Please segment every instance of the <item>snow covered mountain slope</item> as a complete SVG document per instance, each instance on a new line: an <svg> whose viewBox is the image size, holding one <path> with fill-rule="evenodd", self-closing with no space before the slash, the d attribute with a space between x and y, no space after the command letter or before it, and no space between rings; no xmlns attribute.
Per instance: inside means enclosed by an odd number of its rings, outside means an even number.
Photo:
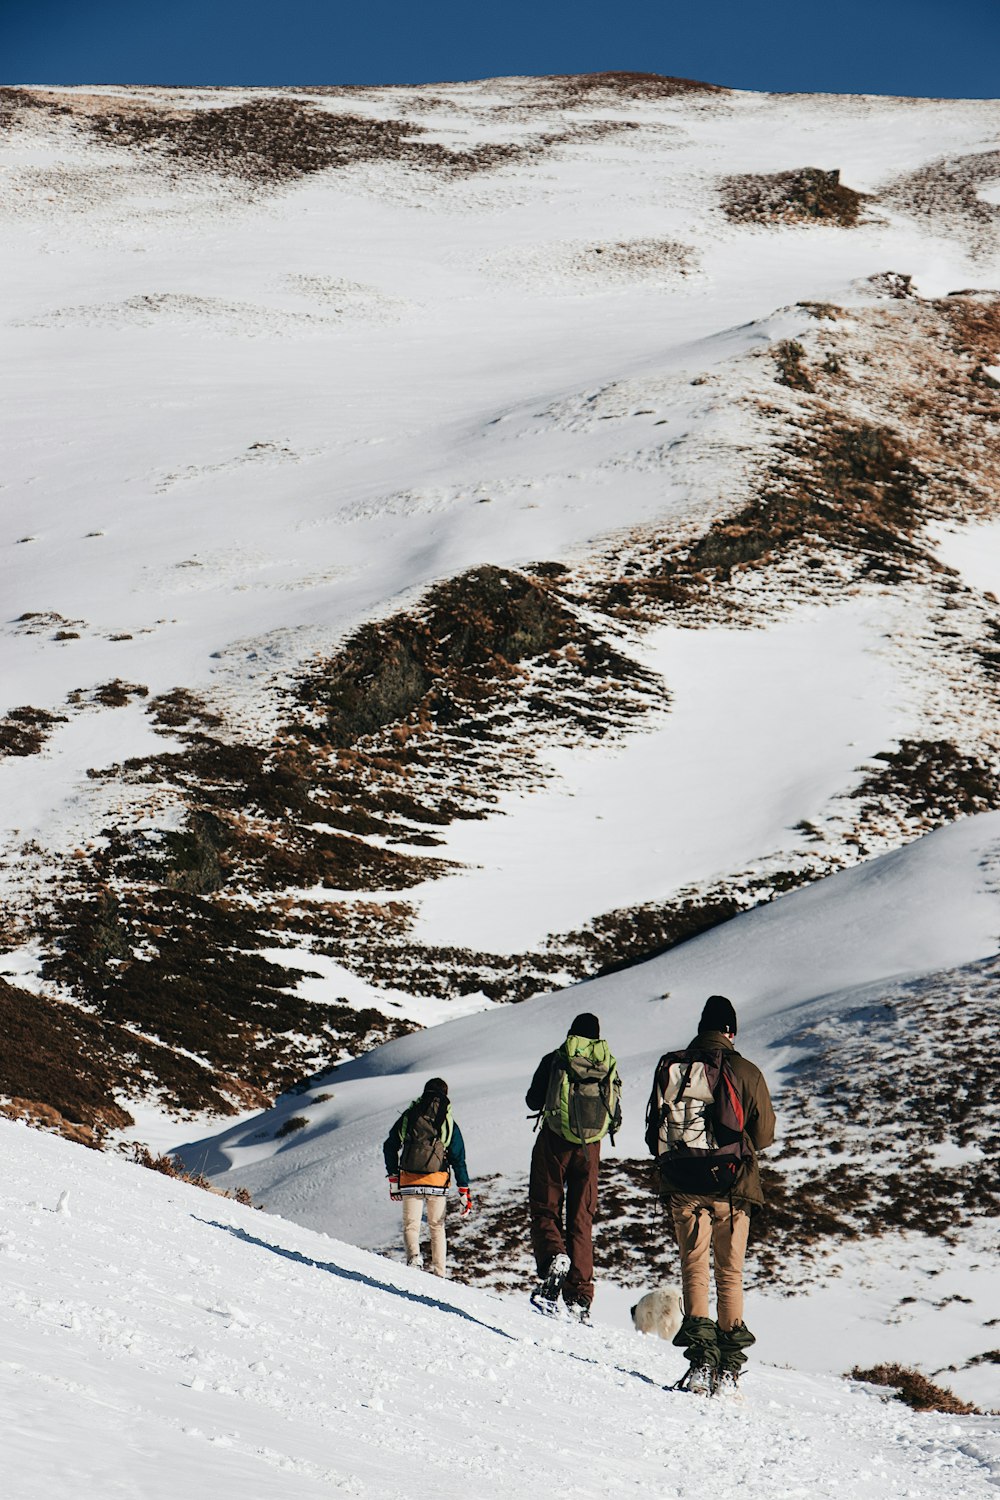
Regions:
<svg viewBox="0 0 1000 1500"><path fill-rule="evenodd" d="M128 1414L128 1459L143 1494L233 1479L251 1493L411 1493L415 1451L439 1493L512 1493L527 1453L546 1483L565 1470L550 1424L599 1411L581 1493L605 1494L623 1471L639 1492L699 1494L734 1447L764 1492L977 1493L989 1482L978 1429L928 1425L820 1378L891 1359L916 1366L982 1407L999 1405L995 1267L1000 629L1000 107L995 103L754 96L633 74L390 90L0 89L0 324L4 328L0 663L0 1109L98 1144L130 1131L254 1191L270 1218L206 1196L173 1219L186 1191L4 1125L22 1174L4 1222L13 1311L4 1381L20 1414L21 1470L49 1494L65 1431L95 1495L112 1482L104 1436ZM666 1408L660 1375L674 1357L627 1335L629 1291L675 1273L640 1154L641 1108L654 1055L685 1039L709 990L731 992L744 1020L741 1038L775 1083L783 1131L756 1231L749 1315L765 1358L809 1374L762 1368L750 1416ZM605 1165L597 1335L533 1332L523 1309L465 1286L440 1297L393 1264L316 1238L316 1229L385 1250L399 1235L377 1152L390 1120L428 1072L446 1071L467 1132L481 1213L452 1236L456 1274L496 1291L524 1286L525 1081L581 1006L596 1006L627 1076L627 1130ZM454 1452L414 1420L435 1399ZM414 1394L399 1371L415 1367L437 1383Z"/></svg>
<svg viewBox="0 0 1000 1500"><path fill-rule="evenodd" d="M0 1122L5 1166L0 1192L0 1306L6 1485L15 1500L124 1494L170 1500L181 1490L193 1500L234 1493L275 1500L344 1494L375 1500L543 1495L559 1489L596 1499L621 1492L683 1500L703 1494L830 1497L870 1491L920 1500L986 1500L1000 1478L1000 1446L993 1418L914 1413L872 1387L760 1363L746 1382L745 1406L667 1393L683 1362L668 1344L612 1327L585 1329L545 1322L517 1301L427 1277L316 1233L10 1123Z"/></svg>
<svg viewBox="0 0 1000 1500"><path fill-rule="evenodd" d="M992 1080L1000 909L1000 813L971 819L750 912L650 962L529 1003L447 1023L384 1046L281 1099L274 1109L180 1152L190 1168L207 1172L222 1187L244 1186L270 1211L363 1245L388 1247L398 1239L398 1207L387 1200L380 1146L393 1121L432 1073L447 1079L480 1197L481 1225L459 1227L458 1273L481 1283L512 1287L532 1281L524 1207L531 1131L522 1098L539 1058L560 1040L578 1010L598 1013L625 1078L623 1130L605 1156L606 1203L597 1232L599 1277L632 1291L676 1274L673 1246L650 1186L643 1135L645 1103L656 1059L666 1049L688 1043L707 993L733 995L741 1020L739 1048L763 1067L774 1092L780 1128L765 1184L771 1208L755 1219L751 1269L766 1303L747 1310L773 1338L787 1316L773 1309L793 1292L809 1291L809 1308L789 1315L793 1321L830 1322L830 1336L810 1350L808 1369L848 1369L862 1346L876 1357L960 1372L956 1390L986 1406L1000 1403L992 1303L1000 1207L996 1179L1000 1116ZM958 1338L939 1330L933 1307L910 1309L926 1276L943 1276L969 1311ZM792 1359L786 1330L774 1357Z"/></svg>
<svg viewBox="0 0 1000 1500"><path fill-rule="evenodd" d="M0 92L0 230L8 465L0 498L4 606L0 727L0 1013L19 1041L0 1065L4 1106L91 1137L160 1111L191 1116L256 1109L304 1075L442 1017L526 997L655 953L764 901L1000 801L996 575L1000 317L995 103L750 96L672 80L603 75L385 91L10 89Z"/></svg>

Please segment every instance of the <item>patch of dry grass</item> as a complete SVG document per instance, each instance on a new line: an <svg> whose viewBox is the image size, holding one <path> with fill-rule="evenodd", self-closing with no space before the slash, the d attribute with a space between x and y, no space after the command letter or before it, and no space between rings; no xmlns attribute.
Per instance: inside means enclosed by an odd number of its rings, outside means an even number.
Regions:
<svg viewBox="0 0 1000 1500"><path fill-rule="evenodd" d="M771 226L795 224L823 223L852 227L857 224L865 202L865 196L841 184L839 171L807 167L796 170L767 175L749 174L726 177L721 184L722 209L730 222Z"/></svg>
<svg viewBox="0 0 1000 1500"><path fill-rule="evenodd" d="M919 1371L893 1363L862 1369L856 1366L850 1372L850 1378L870 1384L890 1389L898 1400L917 1411L934 1411L957 1415L980 1414L978 1408L961 1400L950 1391L933 1383Z"/></svg>

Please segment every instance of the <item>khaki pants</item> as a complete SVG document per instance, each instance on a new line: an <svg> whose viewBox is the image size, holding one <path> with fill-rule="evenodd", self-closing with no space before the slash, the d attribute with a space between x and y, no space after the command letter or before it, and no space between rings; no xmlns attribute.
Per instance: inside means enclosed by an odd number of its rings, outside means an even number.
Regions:
<svg viewBox="0 0 1000 1500"><path fill-rule="evenodd" d="M402 1201L403 1235L408 1264L423 1264L420 1248L420 1231L423 1209L426 1204L428 1226L430 1235L431 1267L434 1274L443 1278L446 1273L446 1241L445 1226L446 1198L444 1194L436 1196L405 1196Z"/></svg>
<svg viewBox="0 0 1000 1500"><path fill-rule="evenodd" d="M709 1318L709 1271L710 1249L713 1255L717 1298L717 1324L726 1333L743 1320L743 1296L742 1273L750 1226L749 1214L742 1208L732 1208L728 1200L715 1201L707 1197L690 1198L673 1195L669 1201L681 1260L682 1285L685 1315Z"/></svg>

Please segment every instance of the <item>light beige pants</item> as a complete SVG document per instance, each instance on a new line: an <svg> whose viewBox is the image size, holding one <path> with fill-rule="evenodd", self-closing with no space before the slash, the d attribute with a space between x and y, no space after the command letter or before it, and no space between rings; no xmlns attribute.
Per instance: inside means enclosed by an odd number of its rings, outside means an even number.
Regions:
<svg viewBox="0 0 1000 1500"><path fill-rule="evenodd" d="M749 1214L741 1208L732 1208L728 1200L692 1199L672 1196L671 1211L681 1258L682 1287L685 1313L695 1317L709 1317L709 1273L710 1249L713 1255L717 1296L717 1322L722 1331L728 1331L743 1320L743 1297L742 1274L750 1226Z"/></svg>
<svg viewBox="0 0 1000 1500"><path fill-rule="evenodd" d="M408 1264L422 1264L420 1245L420 1229L423 1210L426 1204L428 1226L430 1235L431 1267L433 1274L444 1277L446 1273L446 1241L445 1226L446 1196L407 1196L402 1199L403 1232L404 1243Z"/></svg>

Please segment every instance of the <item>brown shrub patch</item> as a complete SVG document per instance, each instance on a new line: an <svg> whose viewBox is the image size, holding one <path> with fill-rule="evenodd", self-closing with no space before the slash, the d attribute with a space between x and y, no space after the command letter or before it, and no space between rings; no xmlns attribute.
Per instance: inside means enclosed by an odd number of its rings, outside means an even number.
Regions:
<svg viewBox="0 0 1000 1500"><path fill-rule="evenodd" d="M221 717L209 709L199 697L188 690L179 688L150 700L148 712L158 729L167 732L185 730L203 731L220 727Z"/></svg>
<svg viewBox="0 0 1000 1500"><path fill-rule="evenodd" d="M0 130L11 129L23 125L32 112L53 116L67 115L71 112L68 107L43 93L13 86L0 86Z"/></svg>
<svg viewBox="0 0 1000 1500"><path fill-rule="evenodd" d="M219 1196L232 1199L247 1207L253 1207L252 1197L246 1188L238 1188L233 1192L216 1188L203 1173L187 1171L179 1158L153 1152L142 1142L120 1148L127 1157L136 1164L170 1178L181 1181Z"/></svg>
<svg viewBox="0 0 1000 1500"><path fill-rule="evenodd" d="M879 1365L866 1370L856 1366L850 1372L850 1378L869 1384L890 1388L897 1399L917 1411L936 1411L951 1414L980 1414L976 1407L959 1399L953 1392L935 1384L917 1370L892 1363Z"/></svg>
<svg viewBox="0 0 1000 1500"><path fill-rule="evenodd" d="M459 174L493 168L522 154L523 148L488 142L461 152L421 139L424 130L413 123L332 112L307 102L270 95L237 105L165 112L144 108L105 109L85 116L86 125L105 146L141 148L190 169L212 172L260 186L275 186L317 172L365 162L397 162Z"/></svg>
<svg viewBox="0 0 1000 1500"><path fill-rule="evenodd" d="M77 1139L97 1129L131 1124L131 1117L112 1100L122 1082L123 1068L114 1059L107 1030L95 1016L14 987L0 978L0 1026L5 1041L0 1053L0 1094L10 1099L13 1113L24 1113L61 1131L63 1126L84 1127Z"/></svg>
<svg viewBox="0 0 1000 1500"><path fill-rule="evenodd" d="M767 878L723 880L705 890L680 891L672 901L613 910L594 919L586 927L549 941L549 950L562 956L567 968L578 978L614 973L664 953L686 941L729 920L750 907L772 898L777 892L794 888L808 879L809 874L784 871Z"/></svg>
<svg viewBox="0 0 1000 1500"><path fill-rule="evenodd" d="M344 748L394 723L449 725L460 715L459 703L472 708L500 695L511 682L521 661L563 648L579 632L572 615L550 586L509 570L485 566L434 587L427 596L425 611L418 616L401 614L384 623L365 626L345 644L334 663L299 684L299 700L325 710L324 738Z"/></svg>
<svg viewBox="0 0 1000 1500"><path fill-rule="evenodd" d="M898 562L914 558L918 553L910 538L925 517L919 500L925 480L900 436L889 429L866 424L853 425L819 420L803 428L799 445L790 447L788 457L772 474L773 489L760 495L735 515L717 523L689 549L664 562L663 571L688 588L690 576L710 573L717 579L727 579L736 568L760 562L799 544L831 543L866 560L868 573L890 558Z"/></svg>
<svg viewBox="0 0 1000 1500"><path fill-rule="evenodd" d="M725 178L721 184L722 206L727 218L736 223L769 225L826 222L848 227L856 226L866 197L840 183L839 171L809 167L770 175L747 174Z"/></svg>
<svg viewBox="0 0 1000 1500"><path fill-rule="evenodd" d="M785 340L775 345L772 353L778 368L778 382L790 388L811 392L815 389L804 365L805 351L799 342L792 340Z"/></svg>
<svg viewBox="0 0 1000 1500"><path fill-rule="evenodd" d="M570 107L620 100L646 101L695 94L726 95L731 91L722 86L690 79L644 72L608 71L581 75L552 75L538 80L545 102Z"/></svg>
<svg viewBox="0 0 1000 1500"><path fill-rule="evenodd" d="M124 707L135 698L148 698L149 690L146 686L126 682L118 677L93 689L91 696L92 701L103 707Z"/></svg>
<svg viewBox="0 0 1000 1500"><path fill-rule="evenodd" d="M881 195L882 200L895 208L935 222L941 232L958 236L968 241L971 237L974 248L983 248L992 242L1000 209L980 196L980 188L1000 176L1000 151L991 151L941 158L901 177Z"/></svg>
<svg viewBox="0 0 1000 1500"><path fill-rule="evenodd" d="M995 767L979 757L962 752L952 742L944 740L932 741L906 739L901 742L898 751L877 753L873 759L884 763L884 768L868 776L851 795L864 804L862 817L869 821L883 817L887 811L893 811L902 820L916 820L926 827L936 827L961 817L1000 807L1000 775Z"/></svg>
<svg viewBox="0 0 1000 1500"><path fill-rule="evenodd" d="M0 721L0 756L26 757L41 751L56 724L68 722L65 716L29 706L9 710Z"/></svg>

